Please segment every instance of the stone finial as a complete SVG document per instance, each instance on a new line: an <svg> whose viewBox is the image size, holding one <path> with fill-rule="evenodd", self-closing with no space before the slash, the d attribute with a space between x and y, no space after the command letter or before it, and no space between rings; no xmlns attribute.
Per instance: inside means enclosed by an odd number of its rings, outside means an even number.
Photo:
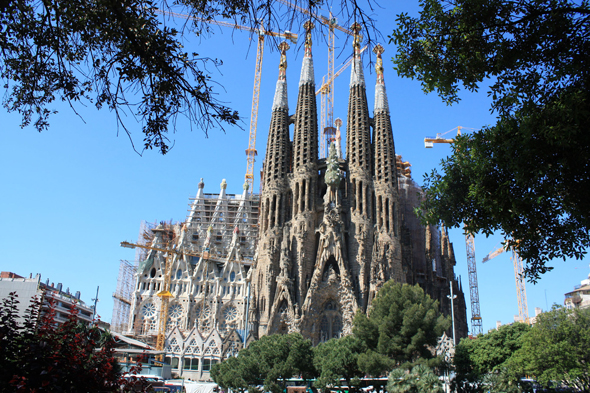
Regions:
<svg viewBox="0 0 590 393"><path fill-rule="evenodd" d="M221 189L224 190L227 188L227 184L226 179L223 179L220 185Z"/></svg>
<svg viewBox="0 0 590 393"><path fill-rule="evenodd" d="M311 33L311 32L314 27L314 23L310 20L309 20L304 23L304 29L306 30L304 48L305 46L305 52L304 56L307 57L311 57L312 40Z"/></svg>
<svg viewBox="0 0 590 393"><path fill-rule="evenodd" d="M363 68L361 57L361 45L362 37L359 33L361 30L361 25L356 22L350 27L354 34L353 45L354 53L354 57L351 74L350 86L358 85L365 86Z"/></svg>
<svg viewBox="0 0 590 393"><path fill-rule="evenodd" d="M278 49L280 50L281 54L279 68L279 78L283 78L284 80L287 67L286 51L290 49L290 48L289 44L285 41L284 41L279 44Z"/></svg>
<svg viewBox="0 0 590 393"><path fill-rule="evenodd" d="M384 47L380 44L378 44L373 48L373 52L377 55L376 65L375 66L377 77L377 83L384 83L384 77L383 70L384 72L383 63L382 56L381 56L384 51Z"/></svg>
<svg viewBox="0 0 590 393"><path fill-rule="evenodd" d="M200 182L198 183L198 187L199 189L203 189L205 185L205 184L202 177L201 179L200 177Z"/></svg>
<svg viewBox="0 0 590 393"><path fill-rule="evenodd" d="M360 56L360 46L362 39L362 35L358 34L362 29L361 25L357 22L356 22L350 27L354 34L353 45L353 46L355 50L355 55L358 53Z"/></svg>
<svg viewBox="0 0 590 393"><path fill-rule="evenodd" d="M246 180L243 185L243 187L244 191L248 191L249 187L249 184Z"/></svg>

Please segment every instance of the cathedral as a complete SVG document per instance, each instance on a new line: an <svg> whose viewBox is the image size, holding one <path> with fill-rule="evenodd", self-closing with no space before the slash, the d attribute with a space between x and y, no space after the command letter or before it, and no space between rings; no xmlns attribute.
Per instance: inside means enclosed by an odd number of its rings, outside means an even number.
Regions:
<svg viewBox="0 0 590 393"><path fill-rule="evenodd" d="M300 332L315 344L336 337L352 334L352 322L357 309L366 312L379 288L388 280L411 284L420 283L431 296L440 300L442 305L450 283L455 286L455 293L463 293L453 274L454 256L445 231L441 236L426 227L422 248L408 231L420 225L416 222L410 223L414 213L406 207L411 187L398 177L392 128L384 80L382 58L383 49L379 44L373 49L377 56L376 71L375 101L372 118L368 108L359 36L360 24L352 25L355 36L346 128L346 159L341 158L339 138L334 139L327 159L318 159L318 132L311 36L311 25L307 22L305 49L295 113L290 117L287 99L286 62L286 43L281 44L281 64L275 94L263 172L260 208L258 256L252 274L252 302L250 311L257 336L276 333ZM466 331L464 302L461 298L460 313ZM419 250L424 250L433 265L427 264ZM292 141L289 134L291 122L293 126Z"/></svg>
<svg viewBox="0 0 590 393"><path fill-rule="evenodd" d="M194 379L206 380L211 365L234 354L249 341L268 334L298 332L315 344L352 333L352 321L357 311L366 312L381 286L388 280L419 285L433 298L439 301L441 312L451 316L450 286L456 296L454 310L457 337L467 337L466 305L460 281L454 274L454 252L445 229L421 225L413 210L418 204L419 188L396 153L383 72L382 47L378 44L373 50L377 57L375 99L372 118L367 102L358 24L351 26L355 34L346 127L346 152L342 155L339 130L331 141L328 156L320 159L311 33L313 25L307 21L304 53L294 114L289 112L286 73L288 44L280 43L281 58L272 109L266 156L263 164L260 195L250 194L246 186L242 195L228 195L224 180L219 194L204 194L204 181L199 182L197 197L191 202L185 223L173 225L159 225L151 230L150 249L137 270L127 333L139 338L155 337L160 323L164 291L169 291L166 331L166 357L178 373ZM172 247L176 252L161 252Z"/></svg>

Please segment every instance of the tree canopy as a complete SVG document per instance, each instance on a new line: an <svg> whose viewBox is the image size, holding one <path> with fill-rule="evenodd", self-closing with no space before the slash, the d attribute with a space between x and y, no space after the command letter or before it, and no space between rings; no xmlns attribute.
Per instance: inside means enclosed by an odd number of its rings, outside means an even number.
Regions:
<svg viewBox="0 0 590 393"><path fill-rule="evenodd" d="M539 315L535 324L530 331L523 337L522 346L510 359L508 363L516 375L527 375L531 376L544 387L549 388L557 384L577 391L590 392L590 354L587 350L590 346L590 309L579 309L569 310L561 306L551 311Z"/></svg>
<svg viewBox="0 0 590 393"><path fill-rule="evenodd" d="M393 60L399 75L419 79L425 92L435 91L449 104L459 101L461 85L467 90L476 91L489 83L489 94L492 100L491 109L497 113L497 123L456 139L451 156L442 162L441 174L435 170L425 177L425 196L420 209L422 218L429 223L442 222L449 227L465 226L466 232L490 234L500 229L507 238L507 246L515 247L526 262L525 274L533 281L552 268L546 263L553 258L582 257L590 245L590 205L586 201L586 190L590 189L590 72L590 6L588 1L556 0L492 0L488 1L468 0L453 1L423 0L419 18L404 14L398 15L398 25L389 38L398 45L398 52Z"/></svg>
<svg viewBox="0 0 590 393"><path fill-rule="evenodd" d="M490 384L489 376L493 373L500 375L493 380L494 385L508 385L505 380L510 381L506 372L507 362L515 352L522 348L523 338L531 329L527 324L521 323L502 326L497 330L493 330L474 339L466 338L460 341L456 348L453 360L456 376L453 382L455 389L463 393L480 391L485 384ZM516 377L511 380L516 383L520 377Z"/></svg>
<svg viewBox="0 0 590 393"><path fill-rule="evenodd" d="M120 126L130 135L123 119L126 115L142 124L144 149L156 148L164 155L169 149L169 132L173 131L179 115L187 116L191 125L207 133L211 128L235 125L240 119L238 113L220 99L218 82L212 79L208 68L221 65L221 61L202 54L185 52L181 41L194 34L206 39L213 31L206 22L213 19L229 19L238 24L251 26L255 32L262 24L267 30L282 31L300 23L310 16L270 0L185 0L176 2L144 0L98 1L54 0L44 1L19 0L6 2L0 7L0 77L4 82L3 107L22 116L22 127L32 125L39 131L48 129L55 101L66 101L76 113L77 104L108 108L115 113ZM360 4L361 0L341 0L341 24L356 20L362 21L370 35L375 33L371 28L373 21ZM159 13L170 11L188 15L194 19L179 24L179 30L168 27L163 23L165 17ZM290 0L296 5L317 14L321 1ZM317 21L316 27L321 30L322 24ZM362 0L370 5L372 0Z"/></svg>
<svg viewBox="0 0 590 393"><path fill-rule="evenodd" d="M388 377L387 392L392 393L443 393L444 391L441 382L436 374L428 367L422 364L415 366L409 371L403 368L397 368L391 371Z"/></svg>
<svg viewBox="0 0 590 393"><path fill-rule="evenodd" d="M353 379L363 377L364 374L359 367L359 357L366 349L363 342L353 335L338 338L334 338L320 344L314 348L314 355L313 360L318 376L314 385L322 390L329 386L339 386L342 379L346 381L346 385L350 389L354 389Z"/></svg>
<svg viewBox="0 0 590 393"><path fill-rule="evenodd" d="M298 332L284 335L276 334L262 337L240 351L238 357L227 360L213 367L211 375L215 382L222 386L234 389L242 389L264 384L264 391L270 391L274 393L281 393L285 387L286 380L300 374L304 378L311 378L315 373L311 341L304 339Z"/></svg>
<svg viewBox="0 0 590 393"><path fill-rule="evenodd" d="M372 302L367 315L359 312L355 315L353 333L366 344L368 351L359 357L359 363L362 367L363 371L376 376L397 366L420 359L430 359L434 357L431 348L436 347L437 341L442 334L451 324L450 319L445 317L440 313L438 301L432 299L417 285L400 284L390 280L379 290Z"/></svg>

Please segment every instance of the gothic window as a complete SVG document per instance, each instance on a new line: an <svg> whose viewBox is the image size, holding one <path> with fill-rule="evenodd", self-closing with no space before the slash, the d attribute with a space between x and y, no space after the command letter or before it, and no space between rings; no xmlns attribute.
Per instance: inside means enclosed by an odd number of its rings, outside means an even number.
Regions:
<svg viewBox="0 0 590 393"><path fill-rule="evenodd" d="M142 324L142 333L145 334L156 331L157 327L156 326L156 318L157 314L156 312L156 308L154 304L150 302L144 304L141 310Z"/></svg>
<svg viewBox="0 0 590 393"><path fill-rule="evenodd" d="M175 326L179 326L181 321L184 310L181 304L175 303L170 306L168 312L168 329L172 329Z"/></svg>
<svg viewBox="0 0 590 393"><path fill-rule="evenodd" d="M227 333L228 331L237 327L238 316L238 312L235 306L230 305L225 308L222 312L223 320L221 327L222 332Z"/></svg>
<svg viewBox="0 0 590 393"><path fill-rule="evenodd" d="M180 354L181 350L180 346L176 338L174 338L176 337L172 338L168 345L167 349L166 347L166 352L169 353Z"/></svg>
<svg viewBox="0 0 590 393"><path fill-rule="evenodd" d="M185 352L185 354L193 354L198 355L202 352L201 351L197 342L194 338L189 342L189 344Z"/></svg>
<svg viewBox="0 0 590 393"><path fill-rule="evenodd" d="M206 334L210 331L211 327L211 310L209 306L198 305L195 311L195 325L202 333Z"/></svg>
<svg viewBox="0 0 590 393"><path fill-rule="evenodd" d="M324 342L332 338L337 338L341 337L342 333L342 321L338 305L334 301L330 300L324 305L324 314L320 322L320 331L319 338L320 342Z"/></svg>
<svg viewBox="0 0 590 393"><path fill-rule="evenodd" d="M236 275L234 271L233 270L230 274L230 280L231 282L235 281L235 277Z"/></svg>
<svg viewBox="0 0 590 393"><path fill-rule="evenodd" d="M178 269L176 273L176 279L181 279L182 277L183 272L182 271L181 269Z"/></svg>

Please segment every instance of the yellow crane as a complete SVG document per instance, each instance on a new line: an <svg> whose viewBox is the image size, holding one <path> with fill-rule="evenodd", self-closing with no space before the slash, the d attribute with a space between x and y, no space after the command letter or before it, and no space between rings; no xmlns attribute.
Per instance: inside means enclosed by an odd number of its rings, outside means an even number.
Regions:
<svg viewBox="0 0 590 393"><path fill-rule="evenodd" d="M528 305L524 275L524 270L522 260L515 249L513 248L511 258L513 262L518 306L519 310L519 316L522 322L529 323ZM485 263L506 251L504 246L493 251L486 255L481 263Z"/></svg>
<svg viewBox="0 0 590 393"><path fill-rule="evenodd" d="M298 35L287 31L283 33L272 32L261 27L257 29L252 27L244 26L223 21L210 20L189 15L181 14L169 11L155 10L161 14L181 18L200 21L211 24L242 30L258 33L256 63L255 70L253 94L248 147L245 152L247 157L247 167L245 177L245 181L248 185L250 193L253 193L254 168L255 158L257 154L256 145L257 123L260 89L262 65L264 50L264 41L266 36L279 37L287 39L296 44Z"/></svg>
<svg viewBox="0 0 590 393"><path fill-rule="evenodd" d="M163 351L165 342L166 326L168 318L168 308L170 299L174 296L170 293L171 273L174 257L184 255L201 257L200 253L186 251L182 251L178 249L158 247L145 245L124 241L120 243L122 247L134 249L137 247L139 248L161 252L166 254L164 270L164 286L157 296L161 298L161 303L159 317L158 332L156 342L156 351ZM159 360L162 361L162 355L159 355ZM160 229L154 229L154 231L158 231Z"/></svg>
<svg viewBox="0 0 590 393"><path fill-rule="evenodd" d="M321 93L321 106L320 129L324 135L320 139L320 158L327 157L327 152L326 139L333 138L335 133L333 109L334 105L334 80L339 74L335 76L334 69L335 35L335 29L351 36L355 36L353 32L339 25L336 18L329 11L329 16L317 15L304 8L292 3L287 0L278 0L287 6L313 18L328 27L328 72L322 81L322 85L316 94Z"/></svg>
<svg viewBox="0 0 590 393"><path fill-rule="evenodd" d="M483 334L482 318L481 316L476 265L475 251L474 236L470 233L466 233L465 237L467 261L469 285L470 290L471 312L472 316L471 320L472 332L473 335ZM432 148L434 143L454 143L454 139L443 138L444 135L452 131L457 130L457 135L461 135L461 131L464 127L459 126L442 134L437 134L435 138L430 137L424 138L425 148Z"/></svg>

